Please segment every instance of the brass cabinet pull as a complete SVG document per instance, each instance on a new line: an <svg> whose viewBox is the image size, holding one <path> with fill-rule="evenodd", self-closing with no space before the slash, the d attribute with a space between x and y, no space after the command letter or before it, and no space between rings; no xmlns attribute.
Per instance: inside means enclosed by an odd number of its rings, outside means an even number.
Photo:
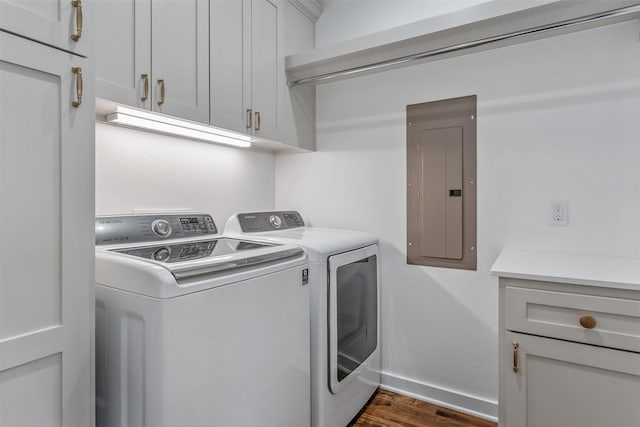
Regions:
<svg viewBox="0 0 640 427"><path fill-rule="evenodd" d="M252 109L246 109L246 127L247 129L251 129L252 127Z"/></svg>
<svg viewBox="0 0 640 427"><path fill-rule="evenodd" d="M158 106L160 106L164 104L165 100L165 83L164 79L160 79L159 78L158 83L160 86L160 98L157 103Z"/></svg>
<svg viewBox="0 0 640 427"><path fill-rule="evenodd" d="M141 74L141 77L144 81L144 95L139 99L143 102L147 100L148 99L149 91L149 78L148 74Z"/></svg>
<svg viewBox="0 0 640 427"><path fill-rule="evenodd" d="M261 126L261 116L260 112L255 112L255 119L256 125L255 129L256 131L260 130Z"/></svg>
<svg viewBox="0 0 640 427"><path fill-rule="evenodd" d="M76 75L76 92L77 100L72 101L72 107L77 108L81 105L82 101L83 91L83 82L82 71L81 67L72 67L71 72Z"/></svg>
<svg viewBox="0 0 640 427"><path fill-rule="evenodd" d="M78 42L82 35L83 25L83 20L82 5L81 0L73 0L71 3L76 10L76 33L71 35L71 40Z"/></svg>
<svg viewBox="0 0 640 427"><path fill-rule="evenodd" d="M586 316L582 316L579 320L580 325L586 329L592 329L596 327L597 323L596 319L592 316L588 315L584 315Z"/></svg>
<svg viewBox="0 0 640 427"><path fill-rule="evenodd" d="M516 373L519 371L518 360L519 343L515 340L513 343L513 372Z"/></svg>

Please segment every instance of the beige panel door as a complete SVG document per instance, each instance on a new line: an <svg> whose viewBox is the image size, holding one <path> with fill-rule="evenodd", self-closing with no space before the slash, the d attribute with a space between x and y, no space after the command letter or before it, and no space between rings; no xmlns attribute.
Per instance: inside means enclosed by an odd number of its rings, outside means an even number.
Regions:
<svg viewBox="0 0 640 427"><path fill-rule="evenodd" d="M457 127L440 129L419 129L419 150L418 154L420 158L418 187L419 199L419 209L418 216L419 220L420 256L456 259L462 258L462 137L462 127Z"/></svg>
<svg viewBox="0 0 640 427"><path fill-rule="evenodd" d="M72 67L80 67L86 72L89 64L85 59L8 34L0 33L0 183L0 426L48 426L85 427L94 424L93 322L94 252L93 244L94 190L94 112L91 73L85 76L84 99L78 109L70 105L75 98L77 77L72 72Z"/></svg>
<svg viewBox="0 0 640 427"><path fill-rule="evenodd" d="M450 268L477 269L476 240L476 96L407 105L407 263L412 264Z"/></svg>

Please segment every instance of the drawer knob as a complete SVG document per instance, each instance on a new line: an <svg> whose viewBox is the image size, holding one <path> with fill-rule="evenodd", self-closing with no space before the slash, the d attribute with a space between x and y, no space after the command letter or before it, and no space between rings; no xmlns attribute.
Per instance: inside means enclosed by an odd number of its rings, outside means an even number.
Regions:
<svg viewBox="0 0 640 427"><path fill-rule="evenodd" d="M596 319L592 316L586 315L581 317L579 321L580 325L586 329L591 329L595 328L597 324Z"/></svg>

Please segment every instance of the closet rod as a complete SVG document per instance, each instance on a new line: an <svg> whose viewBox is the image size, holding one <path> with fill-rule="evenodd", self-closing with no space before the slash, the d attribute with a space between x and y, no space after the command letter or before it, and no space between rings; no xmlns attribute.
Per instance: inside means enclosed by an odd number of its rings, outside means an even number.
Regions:
<svg viewBox="0 0 640 427"><path fill-rule="evenodd" d="M290 87L327 81L338 77L342 77L383 68L401 64L480 46L501 41L559 29L568 28L588 23L640 13L640 4L621 8L540 26L476 40L405 56L332 72L295 80L288 80L287 84Z"/></svg>

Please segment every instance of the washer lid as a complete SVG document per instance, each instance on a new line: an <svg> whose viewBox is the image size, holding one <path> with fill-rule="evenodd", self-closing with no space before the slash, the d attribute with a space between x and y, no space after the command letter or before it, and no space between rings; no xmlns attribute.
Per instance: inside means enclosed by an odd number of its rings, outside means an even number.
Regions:
<svg viewBox="0 0 640 427"><path fill-rule="evenodd" d="M239 253L249 250L275 246L270 243L248 241L244 240L223 238L218 238L201 241L186 241L169 243L160 245L111 249L115 252L129 255L160 262L172 264L187 261L198 260L223 256Z"/></svg>
<svg viewBox="0 0 640 427"><path fill-rule="evenodd" d="M162 245L127 247L107 250L115 253L143 259L161 265L170 271L179 284L182 280L244 268L299 256L303 254L303 249L296 247L284 246L278 244L226 238L209 239L211 240L173 242Z"/></svg>
<svg viewBox="0 0 640 427"><path fill-rule="evenodd" d="M255 243L244 239L218 239L179 241L167 242L163 245L156 244L152 246L137 244L125 247L96 247L96 284L156 298L170 298L260 277L278 271L307 263L307 258L304 250L293 245Z"/></svg>

